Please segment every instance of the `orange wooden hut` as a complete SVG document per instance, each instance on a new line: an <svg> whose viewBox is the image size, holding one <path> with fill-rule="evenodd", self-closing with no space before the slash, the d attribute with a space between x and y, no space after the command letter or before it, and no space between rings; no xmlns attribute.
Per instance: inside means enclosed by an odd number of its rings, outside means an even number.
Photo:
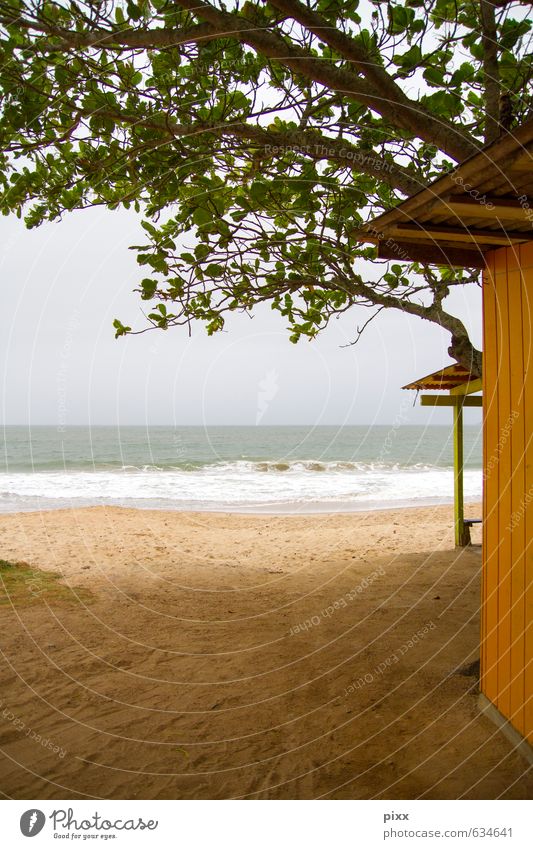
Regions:
<svg viewBox="0 0 533 849"><path fill-rule="evenodd" d="M481 706L531 759L533 738L533 274L533 120L487 146L452 171L390 211L369 222L360 233L361 240L376 243L381 258L483 269L483 310L484 332L483 375L483 420L484 460L481 667Z"/></svg>

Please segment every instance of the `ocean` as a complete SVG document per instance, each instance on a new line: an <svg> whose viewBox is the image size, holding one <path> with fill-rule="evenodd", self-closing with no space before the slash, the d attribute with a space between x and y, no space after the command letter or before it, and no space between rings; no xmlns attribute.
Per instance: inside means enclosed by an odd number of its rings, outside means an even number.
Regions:
<svg viewBox="0 0 533 849"><path fill-rule="evenodd" d="M453 448L451 427L382 426L230 427L115 426L75 427L4 427L0 434L3 440L0 464L0 513L98 505L184 510L215 510L239 512L288 512L299 513L364 510L451 502L453 498ZM481 499L482 473L481 427L469 426L465 428L465 500L472 501Z"/></svg>

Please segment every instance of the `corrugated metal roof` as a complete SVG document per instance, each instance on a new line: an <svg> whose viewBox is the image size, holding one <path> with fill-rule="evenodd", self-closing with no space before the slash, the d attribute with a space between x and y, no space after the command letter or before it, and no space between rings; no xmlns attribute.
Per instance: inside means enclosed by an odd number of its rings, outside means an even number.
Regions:
<svg viewBox="0 0 533 849"><path fill-rule="evenodd" d="M385 259L424 261L468 267L484 267L483 254L498 247L527 242L533 240L533 120L497 139L448 173L392 209L370 221L359 232L361 240L378 244L378 256Z"/></svg>
<svg viewBox="0 0 533 849"><path fill-rule="evenodd" d="M407 385L402 387L403 389L418 390L450 390L476 379L472 373L459 364L452 364L429 375L422 377Z"/></svg>

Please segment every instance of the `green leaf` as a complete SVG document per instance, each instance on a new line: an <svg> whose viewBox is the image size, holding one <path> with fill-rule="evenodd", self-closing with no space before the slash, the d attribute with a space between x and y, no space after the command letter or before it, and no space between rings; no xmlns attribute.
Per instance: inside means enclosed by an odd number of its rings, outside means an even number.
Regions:
<svg viewBox="0 0 533 849"><path fill-rule="evenodd" d="M114 319L113 324L115 331L115 339L125 335L130 332L132 328L128 326L123 325L118 319Z"/></svg>
<svg viewBox="0 0 533 849"><path fill-rule="evenodd" d="M136 21L141 19L142 13L140 7L134 3L128 0L127 7L127 11L128 15L132 20Z"/></svg>
<svg viewBox="0 0 533 849"><path fill-rule="evenodd" d="M193 220L196 225L200 227L204 226L212 222L213 215L210 211L202 207L197 207L194 211L193 216Z"/></svg>
<svg viewBox="0 0 533 849"><path fill-rule="evenodd" d="M207 276L212 277L219 277L223 275L225 271L225 267L223 265L216 263L211 263L205 268L204 272Z"/></svg>
<svg viewBox="0 0 533 849"><path fill-rule="evenodd" d="M147 278L146 278L141 281L142 293L141 297L145 300L150 300L154 295L157 289L157 281Z"/></svg>
<svg viewBox="0 0 533 849"><path fill-rule="evenodd" d="M423 75L424 78L429 85L436 87L441 87L444 82L444 72L442 68L433 67L429 67L424 70Z"/></svg>
<svg viewBox="0 0 533 849"><path fill-rule="evenodd" d="M197 260L201 260L208 256L211 251L210 247L204 243L200 243L195 247L194 252Z"/></svg>
<svg viewBox="0 0 533 849"><path fill-rule="evenodd" d="M389 20L389 32L392 34L398 34L404 32L412 22L414 19L415 12L411 9L403 6L388 6Z"/></svg>

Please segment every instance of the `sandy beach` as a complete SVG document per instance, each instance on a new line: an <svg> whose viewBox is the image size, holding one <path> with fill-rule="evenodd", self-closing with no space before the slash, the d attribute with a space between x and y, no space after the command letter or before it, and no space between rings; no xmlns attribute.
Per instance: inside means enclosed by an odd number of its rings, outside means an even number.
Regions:
<svg viewBox="0 0 533 849"><path fill-rule="evenodd" d="M0 516L0 554L4 561L27 565L2 570L0 700L0 787L5 797L23 798L529 798L533 789L526 763L478 709L476 670L466 668L478 657L481 550L477 528L470 548L455 550L450 506L339 515L267 516L170 512L98 507ZM480 505L468 505L469 515L480 515Z"/></svg>

